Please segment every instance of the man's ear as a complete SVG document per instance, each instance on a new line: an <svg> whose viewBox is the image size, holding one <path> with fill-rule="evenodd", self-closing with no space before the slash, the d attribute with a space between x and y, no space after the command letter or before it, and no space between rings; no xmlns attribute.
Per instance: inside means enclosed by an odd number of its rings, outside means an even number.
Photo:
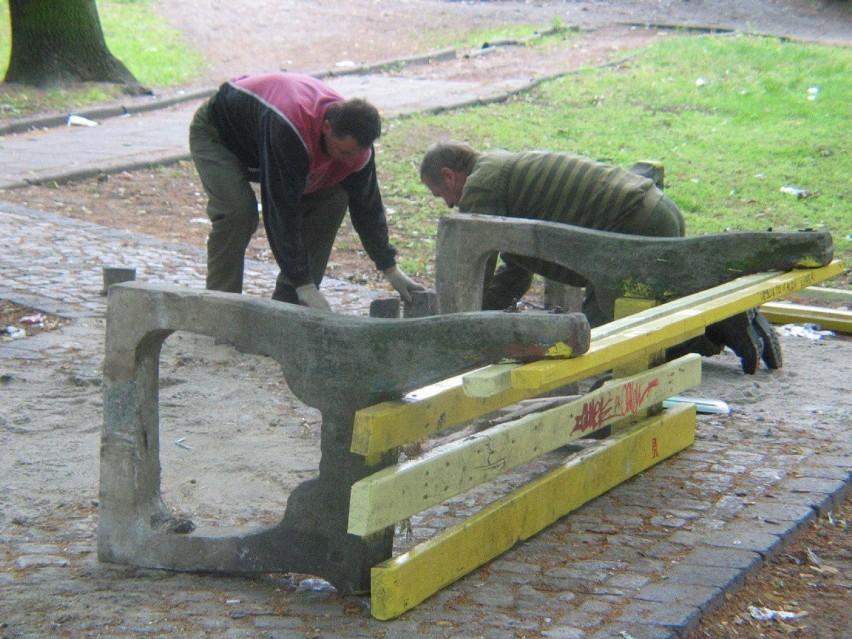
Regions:
<svg viewBox="0 0 852 639"><path fill-rule="evenodd" d="M455 183L457 176L457 172L447 167L441 167L440 172L445 185L449 186Z"/></svg>
<svg viewBox="0 0 852 639"><path fill-rule="evenodd" d="M327 119L325 119L322 124L322 128L321 130L323 134L327 136L331 136L333 132L332 126L331 122Z"/></svg>

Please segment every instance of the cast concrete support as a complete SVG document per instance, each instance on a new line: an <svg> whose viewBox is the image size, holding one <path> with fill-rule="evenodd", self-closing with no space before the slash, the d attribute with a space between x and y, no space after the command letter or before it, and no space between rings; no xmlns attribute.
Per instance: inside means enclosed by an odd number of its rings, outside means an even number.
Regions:
<svg viewBox="0 0 852 639"><path fill-rule="evenodd" d="M441 313L456 313L481 309L483 279L486 262L492 254L502 251L537 258L558 264L580 275L594 287L603 313L612 320L616 298L631 296L667 301L710 288L745 275L766 271L786 271L798 266L823 266L830 262L834 252L829 232L736 232L679 238L659 238L610 233L557 223L526 219L459 213L443 216L439 222L436 262L436 285Z"/></svg>
<svg viewBox="0 0 852 639"><path fill-rule="evenodd" d="M364 539L346 534L351 484L397 459L394 450L371 466L350 451L353 419L356 411L475 367L507 358L538 359L556 342L565 342L577 355L589 349L589 325L581 314L540 314L476 313L409 319L378 319L323 313L292 305L231 294L136 283L111 286L109 295L104 366L104 418L101 446L100 509L98 528L98 555L101 560L154 568L235 573L296 572L327 578L341 593L368 591L371 567L391 556L392 527ZM322 412L320 475L299 485L290 496L282 520L274 526L243 531L227 537L195 532L192 522L173 517L160 495L158 388L160 350L168 335L178 330L227 339L242 351L271 357L279 363L290 389L300 400Z"/></svg>

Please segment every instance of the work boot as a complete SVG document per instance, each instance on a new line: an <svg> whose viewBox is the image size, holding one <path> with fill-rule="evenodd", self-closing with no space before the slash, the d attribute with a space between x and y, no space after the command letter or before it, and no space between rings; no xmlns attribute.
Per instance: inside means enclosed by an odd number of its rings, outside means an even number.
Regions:
<svg viewBox="0 0 852 639"><path fill-rule="evenodd" d="M665 353L665 358L667 362L681 357L690 353L696 353L706 357L717 355L724 349L724 344L718 344L709 339L704 333L683 343L674 346L667 349Z"/></svg>
<svg viewBox="0 0 852 639"><path fill-rule="evenodd" d="M782 367L783 363L783 357L780 343L776 333L774 327L759 311L755 310L752 320L752 327L755 332L762 343L761 357L768 369L778 369Z"/></svg>
<svg viewBox="0 0 852 639"><path fill-rule="evenodd" d="M763 353L763 341L758 335L753 326L753 321L756 311L753 310L738 314L707 327L706 335L714 344L723 345L731 349L740 359L743 373L751 375L756 372L757 364Z"/></svg>

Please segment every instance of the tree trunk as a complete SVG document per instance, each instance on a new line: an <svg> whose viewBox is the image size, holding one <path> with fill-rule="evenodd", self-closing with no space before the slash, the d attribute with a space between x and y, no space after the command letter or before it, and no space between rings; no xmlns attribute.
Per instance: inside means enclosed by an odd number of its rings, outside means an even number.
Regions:
<svg viewBox="0 0 852 639"><path fill-rule="evenodd" d="M9 0L12 37L11 55L5 81L24 84L41 88L54 88L77 82L98 81L132 85L138 89L140 85L128 68L109 51L103 35L95 0Z"/></svg>

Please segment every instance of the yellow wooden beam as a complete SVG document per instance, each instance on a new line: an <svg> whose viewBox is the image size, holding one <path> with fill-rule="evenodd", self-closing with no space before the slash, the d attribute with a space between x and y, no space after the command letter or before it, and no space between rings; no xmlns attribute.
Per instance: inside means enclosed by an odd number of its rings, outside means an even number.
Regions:
<svg viewBox="0 0 852 639"><path fill-rule="evenodd" d="M599 341L604 338L627 332L632 335L650 321L667 317L673 312L718 297L736 293L755 284L759 284L774 277L777 273L761 273L737 279L721 285L709 291L703 291L687 297L676 300L664 306L657 304L643 304L643 309L617 307L625 298L616 299L618 319L596 328L592 329L592 340L599 342L595 350L601 351L604 344ZM462 376L465 394L473 398L481 398L503 392L512 387L511 371L523 365L517 364L505 364L496 369L487 367ZM610 369L600 358L593 360L584 356L576 359L576 370L571 381L577 381ZM645 356L658 352L650 348L645 348L643 353L638 353ZM627 348L631 354L638 354Z"/></svg>
<svg viewBox="0 0 852 639"><path fill-rule="evenodd" d="M626 318L592 330L590 350L585 354L573 360L536 362L512 370L512 387L531 390L555 388L577 380L577 364L584 365L593 375L623 364L636 356L631 349L636 348L644 353L675 345L703 332L706 326L736 314L789 295L796 291L839 274L844 270L841 262L835 261L825 267L745 277L740 279L749 284L742 289L719 296L712 296L714 289L679 299L630 316ZM629 320L641 322L634 328L618 331L611 326Z"/></svg>
<svg viewBox="0 0 852 639"><path fill-rule="evenodd" d="M844 271L842 264L836 261L825 267L792 271L781 275L774 273L752 275L664 304L593 329L590 352L574 359L505 366L486 383L475 372L471 390L465 390L462 376L448 381L440 391L427 397L381 403L357 412L353 424L352 452L369 457L463 423L517 402L606 371L639 357L646 357L662 349L701 334L705 326L736 313L788 295L799 289L830 278ZM658 319L666 320L652 326L647 323ZM737 302L744 295L747 301ZM730 307L737 309L725 314Z"/></svg>
<svg viewBox="0 0 852 639"><path fill-rule="evenodd" d="M511 389L511 370L517 367L518 363L504 363L489 366L463 377L463 386L466 395L473 397L490 397Z"/></svg>
<svg viewBox="0 0 852 639"><path fill-rule="evenodd" d="M614 318L621 318L626 317L659 305L658 301L652 299L635 297L623 297L615 300L614 309Z"/></svg>
<svg viewBox="0 0 852 639"><path fill-rule="evenodd" d="M460 378L452 387L448 386L441 392L424 400L384 402L358 411L354 419L351 451L368 457L404 444L422 439L437 432L448 429L532 396L529 392L512 388L481 398L467 398Z"/></svg>
<svg viewBox="0 0 852 639"><path fill-rule="evenodd" d="M852 289L844 288L846 289L814 286L802 290L797 295L811 299L844 303L852 307Z"/></svg>
<svg viewBox="0 0 852 639"><path fill-rule="evenodd" d="M348 533L361 536L371 534L492 479L509 470L598 430L630 418L671 396L698 385L701 380L701 356L692 354L631 377L618 379L572 402L528 415L434 449L420 457L386 468L355 483L351 488Z"/></svg>
<svg viewBox="0 0 852 639"><path fill-rule="evenodd" d="M790 323L805 324L816 324L822 329L848 334L852 333L852 311L807 305L802 305L780 302L771 302L761 306L761 312L769 321L775 324L786 324Z"/></svg>
<svg viewBox="0 0 852 639"><path fill-rule="evenodd" d="M472 517L401 555L376 566L371 571L371 615L380 620L394 619L436 592L507 550L520 541L527 539L566 514L651 466L687 447L695 440L695 405L683 405L641 422L635 426L614 434L598 446L575 456L563 466L485 508Z"/></svg>

